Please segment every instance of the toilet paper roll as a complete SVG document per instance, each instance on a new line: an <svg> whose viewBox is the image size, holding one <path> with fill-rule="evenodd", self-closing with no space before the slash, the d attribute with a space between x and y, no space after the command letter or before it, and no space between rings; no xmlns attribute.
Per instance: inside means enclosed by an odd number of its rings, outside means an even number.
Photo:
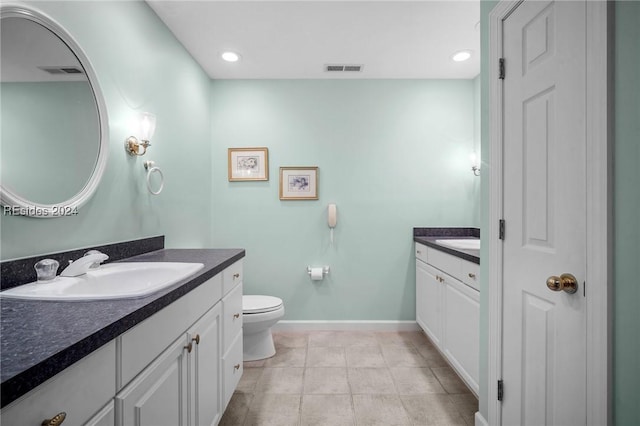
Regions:
<svg viewBox="0 0 640 426"><path fill-rule="evenodd" d="M310 272L311 279L315 281L324 279L323 278L323 268L321 267L317 267L315 268L311 268L311 274Z"/></svg>

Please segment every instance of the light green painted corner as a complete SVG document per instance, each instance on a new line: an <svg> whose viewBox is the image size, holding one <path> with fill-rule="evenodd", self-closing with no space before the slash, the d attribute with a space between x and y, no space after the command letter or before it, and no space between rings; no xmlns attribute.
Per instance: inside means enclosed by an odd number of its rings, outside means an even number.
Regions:
<svg viewBox="0 0 640 426"><path fill-rule="evenodd" d="M209 150L210 136L209 93L210 81L208 77L150 8L142 1L49 1L45 2L24 2L52 18L66 29L83 49L94 67L107 104L110 138L109 159L104 177L95 195L75 216L51 219L0 216L0 258L4 260L157 235L166 235L166 244L171 247L201 247L209 245L211 182ZM122 143L131 133L129 122L138 111L149 111L157 114L158 122L155 136L148 154L142 158L132 158L125 154ZM146 192L144 160L154 160L162 169L166 179L164 192L156 197Z"/></svg>
<svg viewBox="0 0 640 426"><path fill-rule="evenodd" d="M244 286L246 293L275 295L284 299L287 320L415 320L415 269L412 234L413 226L473 226L478 206L477 179L469 169L469 153L473 146L474 128L474 85L472 80L413 81L369 80L295 80L217 81L212 82L213 240L215 246L239 246L247 249ZM268 182L227 182L227 147L269 147L270 178ZM281 201L278 196L279 166L319 166L319 201ZM330 245L326 214L327 203L337 203L338 215L334 246ZM323 282L311 282L306 272L306 266L330 265L331 273Z"/></svg>

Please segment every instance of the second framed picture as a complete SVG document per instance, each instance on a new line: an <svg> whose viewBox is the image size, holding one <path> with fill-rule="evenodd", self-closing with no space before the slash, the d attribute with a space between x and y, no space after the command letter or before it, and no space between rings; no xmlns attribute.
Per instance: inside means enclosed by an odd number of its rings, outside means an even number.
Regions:
<svg viewBox="0 0 640 426"><path fill-rule="evenodd" d="M269 179L268 162L268 148L264 147L258 148L228 148L228 181L266 181Z"/></svg>
<svg viewBox="0 0 640 426"><path fill-rule="evenodd" d="M280 200L318 200L318 167L280 167L280 191L279 189Z"/></svg>

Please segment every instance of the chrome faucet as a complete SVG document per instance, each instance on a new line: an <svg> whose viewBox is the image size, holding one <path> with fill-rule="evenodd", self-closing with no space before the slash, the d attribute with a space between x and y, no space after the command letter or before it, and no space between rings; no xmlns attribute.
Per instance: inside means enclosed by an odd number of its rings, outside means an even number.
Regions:
<svg viewBox="0 0 640 426"><path fill-rule="evenodd" d="M107 260L110 256L95 250L91 250L82 257L72 262L61 272L60 276L69 277L73 277L86 274L90 268L98 267L101 263Z"/></svg>

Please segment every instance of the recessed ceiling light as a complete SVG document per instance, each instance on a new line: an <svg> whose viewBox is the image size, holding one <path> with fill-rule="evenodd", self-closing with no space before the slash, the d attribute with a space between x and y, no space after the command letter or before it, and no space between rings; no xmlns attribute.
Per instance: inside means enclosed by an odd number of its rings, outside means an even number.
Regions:
<svg viewBox="0 0 640 426"><path fill-rule="evenodd" d="M471 56L471 51L467 50L457 51L452 57L452 61L460 62L468 60Z"/></svg>
<svg viewBox="0 0 640 426"><path fill-rule="evenodd" d="M221 54L222 59L228 62L235 62L239 61L240 57L240 55L234 52L230 51L226 51Z"/></svg>

